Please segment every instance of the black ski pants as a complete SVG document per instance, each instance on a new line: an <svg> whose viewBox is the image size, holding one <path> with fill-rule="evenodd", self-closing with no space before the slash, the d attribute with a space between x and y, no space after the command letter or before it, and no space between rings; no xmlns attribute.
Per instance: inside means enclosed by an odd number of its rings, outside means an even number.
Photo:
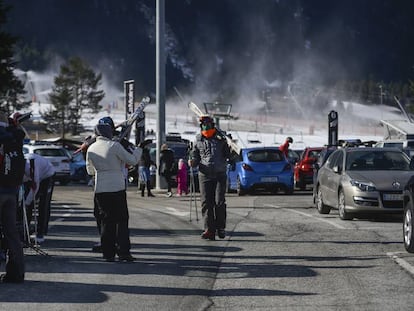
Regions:
<svg viewBox="0 0 414 311"><path fill-rule="evenodd" d="M214 176L208 176L200 172L199 175L199 183L201 200L202 214L204 218L204 223L205 229L214 232L218 229L225 229L226 223L226 205L225 196L227 180L227 176L225 172Z"/></svg>
<svg viewBox="0 0 414 311"><path fill-rule="evenodd" d="M129 218L126 195L126 190L115 192L96 193L95 195L97 206L99 210L101 225L101 241L103 256L105 258L111 258L115 256L117 252L119 256L125 256L129 255L131 246L130 242L128 222ZM118 245L119 250L116 249Z"/></svg>
<svg viewBox="0 0 414 311"><path fill-rule="evenodd" d="M16 193L1 193L0 198L0 221L2 225L2 229L8 249L8 256L5 267L7 278L14 280L24 280L24 272L25 274L23 248L16 224L16 217L17 197Z"/></svg>

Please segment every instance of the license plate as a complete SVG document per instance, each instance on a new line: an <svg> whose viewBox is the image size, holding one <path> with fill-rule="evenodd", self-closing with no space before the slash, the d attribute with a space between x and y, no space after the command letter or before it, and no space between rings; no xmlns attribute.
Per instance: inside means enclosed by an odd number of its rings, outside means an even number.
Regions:
<svg viewBox="0 0 414 311"><path fill-rule="evenodd" d="M52 162L53 165L57 167L58 165L59 167L59 162Z"/></svg>
<svg viewBox="0 0 414 311"><path fill-rule="evenodd" d="M278 177L262 177L261 180L263 182L276 182L278 181Z"/></svg>
<svg viewBox="0 0 414 311"><path fill-rule="evenodd" d="M388 201L402 201L403 199L403 194L384 194L383 196L383 200Z"/></svg>

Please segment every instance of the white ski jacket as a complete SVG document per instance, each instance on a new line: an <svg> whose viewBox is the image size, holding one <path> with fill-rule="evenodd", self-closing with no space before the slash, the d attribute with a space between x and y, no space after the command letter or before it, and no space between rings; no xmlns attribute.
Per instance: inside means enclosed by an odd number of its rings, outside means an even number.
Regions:
<svg viewBox="0 0 414 311"><path fill-rule="evenodd" d="M125 164L132 165L137 165L142 153L142 148L137 148L130 153L118 142L110 140L111 139L102 136L98 136L93 144L88 148L86 156L86 168L89 175L95 175L95 193L112 192L118 192L126 189L126 178L124 172Z"/></svg>

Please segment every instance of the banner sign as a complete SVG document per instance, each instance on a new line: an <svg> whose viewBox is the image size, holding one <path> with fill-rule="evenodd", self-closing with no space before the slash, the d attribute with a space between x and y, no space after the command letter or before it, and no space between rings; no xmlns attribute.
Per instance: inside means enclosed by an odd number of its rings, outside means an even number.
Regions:
<svg viewBox="0 0 414 311"><path fill-rule="evenodd" d="M338 141L338 113L335 111L333 110L329 112L328 119L328 146L332 146L337 145Z"/></svg>
<svg viewBox="0 0 414 311"><path fill-rule="evenodd" d="M127 80L129 81L124 81L124 85L125 103L125 118L128 119L128 118L135 110L135 104L134 85L134 80Z"/></svg>

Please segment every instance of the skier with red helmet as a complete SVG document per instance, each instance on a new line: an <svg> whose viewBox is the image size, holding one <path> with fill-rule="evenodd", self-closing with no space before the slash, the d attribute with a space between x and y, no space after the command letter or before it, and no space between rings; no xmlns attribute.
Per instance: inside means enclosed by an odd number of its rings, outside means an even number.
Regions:
<svg viewBox="0 0 414 311"><path fill-rule="evenodd" d="M227 160L230 156L230 148L225 138L217 132L213 119L208 116L203 116L199 119L200 123L201 134L196 135L196 140L190 153L189 166L194 167L199 166L199 180L201 200L202 212L204 219L204 231L201 236L204 239L215 240L216 232L219 238L225 238L226 214L226 203L225 198L227 179Z"/></svg>

